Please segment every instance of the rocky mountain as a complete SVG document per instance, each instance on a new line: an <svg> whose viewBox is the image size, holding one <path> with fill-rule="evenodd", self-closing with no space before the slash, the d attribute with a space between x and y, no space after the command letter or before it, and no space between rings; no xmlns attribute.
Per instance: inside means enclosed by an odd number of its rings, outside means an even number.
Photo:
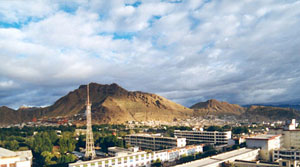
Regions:
<svg viewBox="0 0 300 167"><path fill-rule="evenodd" d="M244 113L246 109L236 104L232 104L225 102L218 101L214 99L212 99L205 102L200 102L193 105L189 108L196 110L195 111L202 114L203 115L234 115L238 116Z"/></svg>
<svg viewBox="0 0 300 167"><path fill-rule="evenodd" d="M257 106L253 105L246 109L246 111L242 117L245 118L247 118L252 121L256 121L273 120L285 120L295 118L299 119L300 117L300 111L290 108L275 107L267 106Z"/></svg>
<svg viewBox="0 0 300 167"><path fill-rule="evenodd" d="M166 121L170 122L175 120L198 116L213 115L223 116L224 115L233 115L239 118L246 118L254 121L269 120L284 120L294 118L300 119L300 111L289 108L285 108L265 106L256 106L242 107L236 104L230 104L226 102L222 102L212 99L205 102L200 102L188 108L157 95L138 91L128 91L116 84L104 85L94 83L90 83L90 99L92 103L92 113L93 123L109 123L113 124L118 123L123 123L127 121ZM43 108L30 108L22 107L17 110L14 110L4 106L0 107L0 125L14 124L31 121L35 118L51 118L60 116L68 118L72 118L75 115L81 115L84 119L86 96L86 85L82 85L77 89L70 92L56 101L53 105Z"/></svg>
<svg viewBox="0 0 300 167"><path fill-rule="evenodd" d="M212 99L205 102L201 102L194 104L194 105L190 107L195 110L195 112L199 115L205 116L206 115L215 115L219 116L226 115L232 115L237 117L238 118L248 119L251 121L260 121L281 120L285 120L294 118L299 119L300 119L300 111L293 108L271 107L273 106L260 106L252 105L244 107L242 107L236 104L230 104L226 102L221 102L214 99Z"/></svg>
<svg viewBox="0 0 300 167"><path fill-rule="evenodd" d="M123 123L130 120L137 121L148 121L152 120L165 121L172 121L176 119L180 119L187 118L193 115L194 111L158 95L136 91L131 92L124 89L116 84L107 85L103 85L95 83L90 83L90 99L92 103L92 115L94 123ZM59 99L52 105L45 108L35 108L14 110L7 108L0 109L0 114L5 116L5 118L0 120L0 124L15 123L28 121L34 118L47 117L55 117L59 116L70 117L85 112L86 90L86 85L81 85L79 88L71 92ZM22 118L18 119L15 119L16 116Z"/></svg>
<svg viewBox="0 0 300 167"><path fill-rule="evenodd" d="M0 125L14 124L19 123L25 122L32 121L33 118L38 118L44 115L44 110L41 108L21 108L17 110L14 110L5 106L1 106L3 107L0 107L0 114L1 118L0 121Z"/></svg>

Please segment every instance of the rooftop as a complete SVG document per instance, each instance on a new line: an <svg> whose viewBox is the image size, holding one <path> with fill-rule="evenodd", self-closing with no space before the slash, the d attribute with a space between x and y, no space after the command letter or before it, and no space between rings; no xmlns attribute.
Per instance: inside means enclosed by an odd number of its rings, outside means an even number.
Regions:
<svg viewBox="0 0 300 167"><path fill-rule="evenodd" d="M266 134L262 134L264 135L260 135L251 137L247 137L246 139L255 140L271 140L276 138L277 137L282 135L276 135Z"/></svg>
<svg viewBox="0 0 300 167"><path fill-rule="evenodd" d="M14 152L4 148L0 147L0 158L5 157L14 157L18 155Z"/></svg>
<svg viewBox="0 0 300 167"><path fill-rule="evenodd" d="M229 159L236 156L241 155L255 150L257 149L252 149L242 148L240 149L227 152L217 155L211 157L198 160L187 163L181 165L177 165L177 167L192 167L190 166L197 167L209 165L216 163L220 163L225 160Z"/></svg>

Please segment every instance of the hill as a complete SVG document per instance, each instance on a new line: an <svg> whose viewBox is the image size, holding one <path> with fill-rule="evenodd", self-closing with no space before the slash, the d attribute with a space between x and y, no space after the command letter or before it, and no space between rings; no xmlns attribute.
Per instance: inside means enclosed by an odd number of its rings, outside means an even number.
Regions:
<svg viewBox="0 0 300 167"><path fill-rule="evenodd" d="M234 115L238 116L244 113L246 109L236 104L232 104L225 102L221 102L214 99L212 99L205 102L200 102L193 105L189 108L196 110L195 111L202 114L203 115Z"/></svg>
<svg viewBox="0 0 300 167"><path fill-rule="evenodd" d="M247 109L243 116L243 118L247 118L252 121L257 121L276 120L286 120L294 118L300 119L300 111L290 108L275 107L265 106L257 106L253 105L248 108Z"/></svg>
<svg viewBox="0 0 300 167"><path fill-rule="evenodd" d="M172 121L175 119L181 119L190 117L194 111L160 96L154 94L137 91L128 91L116 84L104 85L94 83L90 83L90 99L92 103L92 115L94 123L123 123L127 121ZM17 123L32 120L35 116L36 118L45 117L50 118L59 116L68 117L66 118L85 112L86 90L86 85L81 85L79 88L71 92L59 99L52 105L45 108L33 108L17 110L14 110L6 108L0 109L0 114L4 113L6 117L0 121L0 124ZM15 119L13 118L25 116L25 118Z"/></svg>

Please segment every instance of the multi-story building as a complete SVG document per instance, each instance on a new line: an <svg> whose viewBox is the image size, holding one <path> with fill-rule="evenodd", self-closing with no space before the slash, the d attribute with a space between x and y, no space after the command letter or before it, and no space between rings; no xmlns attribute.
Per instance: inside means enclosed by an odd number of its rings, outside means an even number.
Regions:
<svg viewBox="0 0 300 167"><path fill-rule="evenodd" d="M298 160L299 162L300 158L300 150L293 149L287 150L289 149L275 149L277 150L273 150L273 161L275 161L279 159L294 160Z"/></svg>
<svg viewBox="0 0 300 167"><path fill-rule="evenodd" d="M174 166L177 167L218 167L222 166L223 163L232 163L236 160L245 160L250 161L257 160L257 158L259 154L259 149L252 149L246 148L242 148L236 150L230 151L213 156L197 160L186 163L184 164Z"/></svg>
<svg viewBox="0 0 300 167"><path fill-rule="evenodd" d="M236 160L235 159L234 163L233 163L235 167L299 167L299 161L289 160L279 159L275 162L269 162L253 161Z"/></svg>
<svg viewBox="0 0 300 167"><path fill-rule="evenodd" d="M228 144L228 142L231 138L231 131L220 132L218 131L189 131L183 130L185 131L179 130L175 130L174 132L174 136L182 138L186 138L187 142L187 143L191 144L208 143L219 145L220 144Z"/></svg>
<svg viewBox="0 0 300 167"><path fill-rule="evenodd" d="M268 161L272 160L272 151L276 149L279 149L281 145L281 135L257 135L259 136L250 137L246 138L246 144L248 148L260 148L260 156L263 160L267 160Z"/></svg>
<svg viewBox="0 0 300 167"><path fill-rule="evenodd" d="M137 146L143 149L153 150L153 151L165 149L170 148L178 147L182 147L186 146L186 139L184 138L165 137L162 136L157 134L153 135L147 134L133 134L125 136L125 138L126 144L132 146Z"/></svg>
<svg viewBox="0 0 300 167"><path fill-rule="evenodd" d="M20 151L14 152L7 149L1 148L0 146L0 167L31 167L32 163L32 153L29 149L29 151Z"/></svg>
<svg viewBox="0 0 300 167"><path fill-rule="evenodd" d="M270 129L268 133L269 134L280 134L282 135L283 143L282 147L286 148L287 149L300 149L300 129L297 129L297 124L295 119L291 119L293 120L283 128Z"/></svg>
<svg viewBox="0 0 300 167"><path fill-rule="evenodd" d="M195 153L201 152L203 151L202 146L203 145L192 145L188 146L177 148L170 149L151 152L140 151L136 152L131 152L127 149L125 154L119 154L114 157L105 158L97 159L89 161L79 162L69 164L69 167L107 167L111 166L118 167L130 167L132 166L137 167L141 166L146 167L150 167L152 162L158 160L158 159L162 161L162 162L169 161L173 161L180 158L183 155L191 155ZM117 148L112 148L113 150L117 150ZM121 151L124 150L120 149Z"/></svg>

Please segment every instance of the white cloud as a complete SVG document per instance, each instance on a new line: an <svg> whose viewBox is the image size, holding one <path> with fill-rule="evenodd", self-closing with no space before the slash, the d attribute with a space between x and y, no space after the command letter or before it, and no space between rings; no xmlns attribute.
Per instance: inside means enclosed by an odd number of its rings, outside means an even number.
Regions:
<svg viewBox="0 0 300 167"><path fill-rule="evenodd" d="M44 99L38 105L51 104L56 98L81 84L92 81L102 83L116 82L131 90L140 90L158 93L189 106L191 103L212 98L243 104L251 103L288 101L300 98L298 94L300 90L296 88L300 81L299 58L300 31L299 26L300 3L296 1L213 1L209 2L199 1L190 1L179 3L172 3L157 1L141 1L140 5L136 7L124 4L134 4L136 1L91 1L87 2L78 0L68 3L57 1L35 1L25 3L20 1L0 2L0 63L0 83L5 90L5 86L16 82L20 85L15 92L10 95L5 93L0 96L7 100L0 100L0 105L19 105L9 103L9 99L21 99L20 104L35 105L30 99L26 99L26 94L36 97L47 90L54 91L60 87L67 89L55 95L47 94L43 95ZM17 22L19 26L10 25ZM48 96L52 101L46 102Z"/></svg>

